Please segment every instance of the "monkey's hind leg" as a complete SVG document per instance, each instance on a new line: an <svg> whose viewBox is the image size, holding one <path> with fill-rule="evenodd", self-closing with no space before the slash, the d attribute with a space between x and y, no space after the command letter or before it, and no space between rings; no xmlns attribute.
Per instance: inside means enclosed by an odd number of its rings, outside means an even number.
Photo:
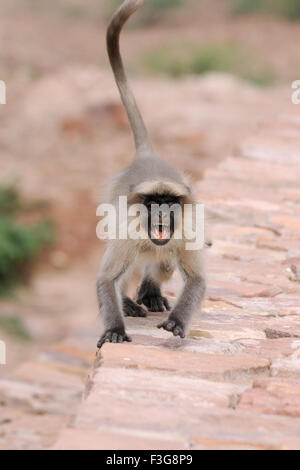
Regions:
<svg viewBox="0 0 300 470"><path fill-rule="evenodd" d="M122 305L123 315L126 317L147 317L147 311L142 307L134 302L127 294L129 281L134 271L134 266L130 267L122 278L120 282L120 289L122 300Z"/></svg>
<svg viewBox="0 0 300 470"><path fill-rule="evenodd" d="M147 307L149 311L154 312L162 312L165 310L169 311L171 308L169 304L168 299L162 295L160 287L161 283L170 279L174 271L174 266L167 262L162 262L158 265L152 265L147 267L141 286L138 293L137 303L140 305L143 304Z"/></svg>
<svg viewBox="0 0 300 470"><path fill-rule="evenodd" d="M145 317L147 316L147 312L144 308L137 304L127 296L124 296L122 300L123 302L123 312L125 317Z"/></svg>

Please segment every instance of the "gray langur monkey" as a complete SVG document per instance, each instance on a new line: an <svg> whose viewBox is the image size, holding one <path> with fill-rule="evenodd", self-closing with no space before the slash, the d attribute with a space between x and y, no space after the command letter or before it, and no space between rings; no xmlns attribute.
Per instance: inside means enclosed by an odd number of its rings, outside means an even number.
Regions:
<svg viewBox="0 0 300 470"><path fill-rule="evenodd" d="M165 162L154 153L145 125L128 82L120 54L119 41L120 33L128 18L147 0L125 0L113 17L107 32L107 50L118 88L134 135L136 154L131 165L113 177L110 186L108 201L117 208L120 196L127 196L128 206L134 203L142 203L146 208L149 215L148 222L142 224L148 236L144 240L124 239L109 240L101 265L97 283L97 290L100 312L103 322L103 330L97 345L100 349L105 342L121 343L132 339L125 332L124 316L145 317L147 312L141 305L154 312L170 311L168 319L159 324L157 328L162 328L182 338L186 336L193 313L204 297L205 287L203 249L189 251L185 249L185 239L175 239L174 235L180 222L172 213L167 227L164 221L164 211L155 224L151 221L150 214L152 207L157 204L169 207L175 204L195 204L191 190L182 174L169 164ZM161 284L169 280L177 267L183 275L184 286L177 302L171 311L168 301L161 293ZM126 295L127 282L134 266L144 266L143 279L135 302Z"/></svg>

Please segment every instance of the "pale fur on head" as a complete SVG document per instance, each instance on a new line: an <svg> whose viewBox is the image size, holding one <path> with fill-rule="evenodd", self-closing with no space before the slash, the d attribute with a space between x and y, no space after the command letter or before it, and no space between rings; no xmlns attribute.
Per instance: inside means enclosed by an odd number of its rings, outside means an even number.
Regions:
<svg viewBox="0 0 300 470"><path fill-rule="evenodd" d="M180 197L188 196L191 192L189 187L186 184L166 179L162 181L159 179L155 180L148 180L143 182L139 184L134 187L134 192L137 194L142 194L146 195L155 194L163 195L164 194L168 194Z"/></svg>

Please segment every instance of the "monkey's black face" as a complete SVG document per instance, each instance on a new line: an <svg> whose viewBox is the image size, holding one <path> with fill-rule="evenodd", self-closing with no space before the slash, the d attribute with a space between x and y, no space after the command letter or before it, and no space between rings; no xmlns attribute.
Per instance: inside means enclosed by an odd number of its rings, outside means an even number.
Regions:
<svg viewBox="0 0 300 470"><path fill-rule="evenodd" d="M148 211L148 236L155 245L160 246L166 245L172 238L174 234L175 226L174 207L179 204L181 198L170 194L154 194L145 196L144 203Z"/></svg>

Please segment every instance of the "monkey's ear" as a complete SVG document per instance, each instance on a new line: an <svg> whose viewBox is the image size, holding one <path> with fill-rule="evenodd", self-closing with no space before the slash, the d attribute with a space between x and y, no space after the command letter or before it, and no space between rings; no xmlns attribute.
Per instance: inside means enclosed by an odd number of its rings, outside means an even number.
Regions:
<svg viewBox="0 0 300 470"><path fill-rule="evenodd" d="M185 171L183 177L183 181L182 185L186 190L186 195L191 196L192 194L193 180L193 176L190 174L186 172Z"/></svg>
<svg viewBox="0 0 300 470"><path fill-rule="evenodd" d="M188 184L184 184L184 186L186 189L188 195L191 195L192 192L190 186Z"/></svg>

